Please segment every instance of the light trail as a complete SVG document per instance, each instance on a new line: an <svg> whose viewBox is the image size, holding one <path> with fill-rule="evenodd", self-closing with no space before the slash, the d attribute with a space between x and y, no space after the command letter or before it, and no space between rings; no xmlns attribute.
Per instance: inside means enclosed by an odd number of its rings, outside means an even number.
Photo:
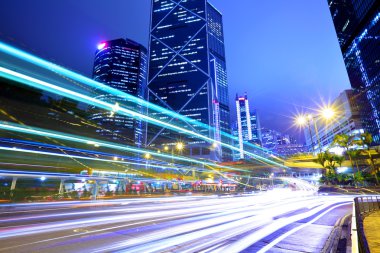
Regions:
<svg viewBox="0 0 380 253"><path fill-rule="evenodd" d="M67 78L70 78L76 81L84 84L90 87L95 90L101 90L106 93L125 98L130 101L131 101L137 105L141 105L145 107L164 114L191 124L196 125L204 129L210 130L215 130L208 125L169 110L133 96L111 87L98 82L62 67L28 53L4 43L0 41L0 50L4 53L28 62L50 71L54 73L58 73L62 75ZM268 152L268 150L255 145L253 145L245 141L244 144L252 148ZM234 136L225 132L221 131L221 135L222 135L232 140L238 141L237 137ZM215 143L214 139L211 143ZM219 144L223 143L217 142Z"/></svg>
<svg viewBox="0 0 380 253"><path fill-rule="evenodd" d="M178 156L178 155L173 156L162 153L157 153L149 150L122 145L115 144L108 142L102 141L95 139L86 138L78 136L67 134L57 132L38 128L20 125L2 121L0 121L0 129L28 134L40 136L47 136L52 138L85 144L94 143L100 146L118 150L127 151L133 153L145 154L148 153L154 156L170 159L174 158L177 160L196 163L197 164L214 166L230 170L241 171L248 171L226 166L217 165L210 162L206 162L199 159L194 159L187 157Z"/></svg>
<svg viewBox="0 0 380 253"><path fill-rule="evenodd" d="M94 252L100 252L117 250L120 252L135 252L133 253L143 252L147 253L154 252L161 252L170 247L188 242L197 240L203 237L218 233L221 231L229 231L238 229L240 233L265 225L272 220L268 217L265 218L257 216L251 217L247 217L242 214L239 214L234 216L228 216L228 218L223 217L218 220L213 220L213 222L201 222L198 224L193 223L184 227L180 227L175 230L171 229L164 230L158 233L140 239L141 241L139 242L135 240L130 242L114 245L100 249ZM141 246L134 247L130 249L127 247L136 244L140 244ZM148 243L157 240L163 240L160 243ZM180 236L175 236L183 233L187 234ZM208 226L210 228L203 229ZM170 238L165 240L165 238Z"/></svg>
<svg viewBox="0 0 380 253"><path fill-rule="evenodd" d="M128 213L145 212L153 210L158 211L169 209L173 209L194 208L194 210L203 209L202 205L210 206L224 211L222 212L232 213L244 211L248 211L246 208L260 209L263 207L256 205L259 203L266 203L262 197L257 197L257 202L248 205L245 202L238 198L233 198L227 202L225 199L219 198L187 197L180 198L175 196L173 200L167 201L168 199L159 198L151 199L128 199L112 201L111 203L125 205L126 201L128 205L129 202L140 203L149 203L153 201L155 202L148 205L149 206L114 208L110 210L83 211L71 212L67 212L60 214L50 214L29 216L25 216L14 218L0 218L0 222L12 222L20 220L53 218L69 216L84 215L96 214L115 213ZM278 207L279 203L270 203L271 207ZM83 203L78 201L68 205L78 204ZM178 205L178 201L186 201L179 206ZM46 210L52 211L56 209L42 209L41 211ZM157 206L158 202L164 203L166 204ZM111 201L105 201L103 204L105 205ZM93 201L88 203L96 205ZM10 212L0 212L0 214L8 213ZM193 199L197 201L188 201ZM28 211L20 211L23 212L30 212Z"/></svg>
<svg viewBox="0 0 380 253"><path fill-rule="evenodd" d="M20 152L27 153L44 155L51 156L63 157L80 159L87 160L103 162L112 163L124 164L133 165L143 166L144 164L139 163L115 160L98 158L89 157L73 155L70 155L58 153L49 152L32 150L17 148L0 147L0 150L15 152ZM157 168L173 169L172 167L168 167L161 165L157 165L153 163L148 164L152 167Z"/></svg>
<svg viewBox="0 0 380 253"><path fill-rule="evenodd" d="M318 189L318 187L311 184L303 180L295 178L285 177L278 177L273 179L279 179L283 181L287 182L291 184L295 184L297 188L299 188L301 190L308 190L317 191Z"/></svg>
<svg viewBox="0 0 380 253"><path fill-rule="evenodd" d="M207 246L210 242L199 246L198 240L204 237L218 238L212 241L212 245L224 241L233 237L266 225L264 228L254 232L255 238L251 236L248 240L238 240L228 246L217 252L240 252L261 239L296 221L310 217L332 205L335 202L321 204L310 211L281 220L272 222L274 216L278 216L298 208L303 205L296 205L292 204L291 208L285 208L285 210L273 211L268 214L256 213L254 217L241 215L234 221L225 220L228 224L218 222L214 220L215 223L205 223L198 226L194 223L187 225L177 231L173 231L172 229L162 230L158 233L153 233L151 238L149 234L141 237L141 241L134 240L102 248L94 252L110 251L117 250L121 252L153 252L170 251L172 246L178 251L178 246L187 242L192 242L197 245L195 250L192 246L188 252L194 252L203 246ZM177 236L175 235L185 233L184 235ZM281 207L286 207L286 204Z"/></svg>
<svg viewBox="0 0 380 253"><path fill-rule="evenodd" d="M271 224L257 231L248 235L236 242L229 244L228 246L217 252L239 252L247 248L262 239L277 231L286 226L301 220L305 219L314 215L336 203L332 201L328 202L309 211L282 219L275 221ZM343 200L337 203L343 202L348 203L348 202Z"/></svg>
<svg viewBox="0 0 380 253"><path fill-rule="evenodd" d="M292 203L291 207L288 202L287 205L282 205L280 210L263 215L261 211L245 210L235 215L230 215L227 217L221 217L220 221L217 219L211 220L209 224L201 220L199 223L193 223L177 227L176 230L170 229L161 230L160 233L152 233L150 238L148 234L141 238L142 242L124 242L118 245L113 245L104 249L100 249L99 252L103 251L124 249L121 252L155 252L163 250L167 251L170 247L191 241L196 241L204 237L212 235L212 238L218 238L206 243L214 245L217 243L225 240L235 235L242 234L260 227L271 222L272 222L274 216L282 215L290 211L303 206L301 203ZM141 246L125 249L127 247L132 244L133 245L140 244ZM205 245L200 245L197 242L198 248L204 247ZM195 248L191 248L191 252L195 252ZM160 239L159 243L155 242Z"/></svg>
<svg viewBox="0 0 380 253"><path fill-rule="evenodd" d="M120 212L124 213L127 212L133 212L130 214L124 214L120 215L106 216L99 218L88 218L76 220L71 220L64 223L65 229L72 229L78 226L89 224L94 226L110 224L116 222L123 222L142 219L147 219L157 217L162 217L179 214L177 213L197 215L208 213L213 210L217 210L217 213L232 212L235 208L237 211L246 211L251 206L255 207L255 202L248 206L245 198L227 199L205 200L208 202L205 206L201 206L199 202L191 203L186 209L186 204L182 203L180 207L177 203L166 203L161 212L144 212L152 210L152 206L144 210L144 206L141 210L128 207L123 208L125 209L117 209L115 213ZM0 228L0 238L6 238L37 233L46 233L58 231L64 225L60 222L54 222L48 225L38 223L26 228L24 228L20 231L11 230L9 231ZM93 212L85 212L84 214L98 213L95 211ZM239 210L239 207L243 207L243 209ZM287 209L280 209L283 211ZM261 208L260 206L255 208ZM103 214L103 211L99 212ZM47 219L50 216L46 216ZM141 211L144 213L139 213Z"/></svg>
<svg viewBox="0 0 380 253"><path fill-rule="evenodd" d="M29 86L43 90L65 97L109 111L113 111L115 105L106 102L93 97L88 96L41 80L3 67L0 67L0 75L5 78L29 85ZM192 137L195 137L213 144L215 140L211 138L178 126L162 121L156 119L141 113L119 106L117 113L148 122L152 124L172 130L176 132L182 133ZM287 168L286 166L253 153L244 150L244 153L260 162L268 163L280 167ZM240 149L229 144L219 142L217 143L232 150L239 151L240 153Z"/></svg>
<svg viewBox="0 0 380 253"><path fill-rule="evenodd" d="M98 158L64 154L59 153L31 150L17 148L1 147L0 145L0 150L8 151L13 152L19 152L35 154L51 156L64 157L80 159L87 160L102 162L112 163L119 164L124 164L142 166L145 164L118 160L115 160ZM292 184L297 183L297 187L303 190L309 190L316 191L318 188L302 180L284 177L279 178L275 178ZM238 184L249 186L253 185L246 184L233 179L234 178L227 177L222 173L221 173L210 166L206 164L204 164L211 168L211 172L213 172L221 176ZM149 163L150 167L158 168L173 169L173 167L169 167L159 164ZM273 180L270 178L259 178L265 180ZM44 175L49 173L38 172L39 174ZM256 178L255 176L250 178Z"/></svg>
<svg viewBox="0 0 380 253"><path fill-rule="evenodd" d="M115 154L108 153L90 150L81 149L68 147L64 146L60 146L42 143L36 142L16 140L9 141L0 139L0 143L6 143L13 146L13 150L15 148L13 144L21 144L30 147L38 148L43 147L48 149L52 149L62 151L68 151L76 153L80 153L88 155L103 156L108 157L112 160L106 160L108 161L118 163L114 161ZM167 162L161 162L158 160L152 160L156 163L148 163L153 165L152 167L158 168L178 170L178 169L187 170L194 169L194 167L191 167L180 164L174 164L174 166L166 166ZM140 159L133 157L129 157L117 154L119 155L116 155L118 159L135 161L135 163L130 162L130 164L138 165L141 167L147 164L140 162L145 162L145 160ZM77 158L82 157L80 156L70 155L65 152L66 156L70 158L72 157ZM15 147L19 150L27 150L26 152L34 149L19 148ZM46 166L42 166L45 167L57 168L58 167ZM52 153L44 152L51 155L56 153ZM32 165L25 165L28 166L34 166ZM198 167L197 170L201 170ZM41 151L36 150L39 152Z"/></svg>
<svg viewBox="0 0 380 253"><path fill-rule="evenodd" d="M268 235L275 234L275 242L280 241L296 231L292 229L283 231L281 229L302 219L313 218L304 225L296 227L300 230L325 215L334 208L352 200L353 197L314 196L309 192L292 192L283 190L281 194L266 194L243 197L226 198L208 197L185 197L168 199L162 198L156 200L148 199L135 199L107 201L103 204L112 203L107 209L88 209L86 204L77 204L86 209L64 210L51 210L50 205L40 204L50 211L35 213L15 213L16 217L2 217L0 212L0 251L7 251L18 252L23 249L28 249L32 251L43 251L47 248L56 252L67 251L107 252L111 251L126 252L209 252L237 252L248 248ZM58 207L74 207L75 203L71 204L61 203L65 206L56 205ZM274 245L274 243L263 248L264 251ZM9 223L13 226L6 227Z"/></svg>
<svg viewBox="0 0 380 253"><path fill-rule="evenodd" d="M237 169L233 167L217 165L210 162L206 162L202 160L179 156L168 155L164 153L158 153L150 151L151 150L138 149L124 145L119 145L94 139L79 137L81 136L70 135L48 130L21 125L0 121L0 129L18 132L63 140L85 144L90 145L96 145L129 152L143 154L149 153L153 156L183 161L190 162L211 168L211 172L219 175L226 179L235 181L234 182L242 185L251 186L251 185L237 181L214 169L213 167L221 168L232 171L243 171L247 172L248 170ZM78 159L98 161L119 164L125 164L142 166L144 164L124 161L119 161L97 158L93 158L81 156L63 154L40 151L35 151L24 149L17 149L4 147L0 147L0 149L9 151L31 153L48 155L53 156L70 157ZM298 182L297 188L316 190L317 188L305 182L295 179L283 177L279 179L291 183ZM164 166L161 164L150 163L151 167L173 169L172 167ZM268 178L267 180L272 180Z"/></svg>

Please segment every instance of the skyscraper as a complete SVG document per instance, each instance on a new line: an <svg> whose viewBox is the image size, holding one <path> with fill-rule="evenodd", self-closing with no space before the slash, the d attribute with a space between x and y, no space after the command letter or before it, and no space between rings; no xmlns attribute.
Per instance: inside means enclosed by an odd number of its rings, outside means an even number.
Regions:
<svg viewBox="0 0 380 253"><path fill-rule="evenodd" d="M180 1L152 0L152 8L150 32L150 56L148 86L148 93L149 101L176 112L202 123L209 125L210 129L201 128L195 124L183 123L182 127L198 132L217 141L226 141L219 131L230 133L229 104L223 29L222 14L206 0L186 0ZM229 158L231 153L220 147L210 149L210 144L198 139L178 135L166 129L155 129L150 125L147 132L147 145L153 147L160 147L164 145L173 145L180 139L185 139L187 149L191 155L219 160ZM151 111L150 116L171 122L177 120Z"/></svg>
<svg viewBox="0 0 380 253"><path fill-rule="evenodd" d="M147 50L141 45L129 39L117 39L100 43L96 52L93 71L93 79L97 81L134 96L144 99L146 90L147 60ZM104 111L94 111L91 116L91 120L93 120L102 128L96 131L101 135L110 138L114 140L118 140L139 146L143 144L143 123L133 118ZM140 111L143 109L135 105L124 98L109 94L105 95L99 95L98 99L113 103L117 106L121 104L126 107L135 111Z"/></svg>
<svg viewBox="0 0 380 253"><path fill-rule="evenodd" d="M244 159L244 142L248 142L256 144L261 145L261 141L260 126L258 118L256 111L251 111L249 107L249 102L246 94L243 96L238 96L236 93L236 102L237 124L237 131L239 143L240 159Z"/></svg>
<svg viewBox="0 0 380 253"><path fill-rule="evenodd" d="M341 49L352 88L360 92L359 100L363 100L361 111L364 129L372 134L373 138L375 144L380 144L380 49L380 5L378 0L328 0L329 7Z"/></svg>

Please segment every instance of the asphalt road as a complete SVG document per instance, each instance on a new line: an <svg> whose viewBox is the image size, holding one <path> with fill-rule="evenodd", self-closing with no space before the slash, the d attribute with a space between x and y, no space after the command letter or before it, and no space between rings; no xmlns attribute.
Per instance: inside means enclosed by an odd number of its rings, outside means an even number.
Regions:
<svg viewBox="0 0 380 253"><path fill-rule="evenodd" d="M255 252L320 252L333 227L339 219L351 211L352 196L315 196L311 192L276 190L257 195L235 196L189 196L162 198L113 200L109 201L0 205L0 252L116 252Z"/></svg>

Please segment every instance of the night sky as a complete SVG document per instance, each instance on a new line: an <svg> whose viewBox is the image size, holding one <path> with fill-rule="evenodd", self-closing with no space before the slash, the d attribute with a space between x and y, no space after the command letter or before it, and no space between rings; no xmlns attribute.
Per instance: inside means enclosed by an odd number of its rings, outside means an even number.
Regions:
<svg viewBox="0 0 380 253"><path fill-rule="evenodd" d="M301 137L303 133L292 126L293 116L300 112L316 108L320 104L333 100L341 91L350 87L347 75L326 0L215 0L210 2L223 13L229 87L231 104L231 112L235 111L234 100L236 93L242 94L247 91L252 107L258 110L262 126ZM0 5L0 40L8 43L90 77L96 46L100 41L127 37L147 46L149 33L150 0L25 0L1 0Z"/></svg>

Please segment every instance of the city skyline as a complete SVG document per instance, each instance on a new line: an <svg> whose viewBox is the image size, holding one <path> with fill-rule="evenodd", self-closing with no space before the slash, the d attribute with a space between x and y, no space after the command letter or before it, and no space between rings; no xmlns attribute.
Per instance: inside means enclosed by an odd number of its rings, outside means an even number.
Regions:
<svg viewBox="0 0 380 253"><path fill-rule="evenodd" d="M291 127L296 112L304 111L303 107L315 108L321 97L330 100L338 95L340 91L349 87L349 83L327 4L324 1L306 4L301 1L291 1L286 4L280 2L274 3L251 3L254 1L242 1L237 5L225 2L211 1L223 13L224 19L228 81L230 85L230 107L234 102L233 94L247 92L251 99L251 103L261 116L262 125L283 132L290 132L302 139L303 132ZM150 11L150 1L115 1L106 7L95 1L89 2L83 1L79 3L72 1L56 4L46 1L33 3L34 12L28 12L31 3L26 2L20 5L18 0L4 6L2 19L9 20L9 16L16 12L20 13L17 22L7 24L0 35L0 39L50 59L54 59L57 63L90 76L92 69L92 62L97 44L101 41L127 37L147 46L149 33L149 16L144 14ZM37 40L47 31L51 31L43 42ZM247 30L238 25L249 21L251 25ZM234 47L234 40L239 40L242 46ZM70 21L61 17L70 13ZM60 53L62 47L69 53ZM79 29L69 29L75 24ZM310 57L301 58L307 52ZM60 28L60 33L56 32L54 28ZM270 10L271 15L263 15ZM34 20L31 24L27 20ZM278 24L285 24L281 28ZM267 105L271 100L271 106ZM236 116L232 113L232 119ZM281 41L282 45L277 44Z"/></svg>
<svg viewBox="0 0 380 253"><path fill-rule="evenodd" d="M4 0L0 2L0 194L0 252L153 252L367 252L376 251L380 213L380 8L379 0L274 0L270 1L248 0L80 0L51 1Z"/></svg>

